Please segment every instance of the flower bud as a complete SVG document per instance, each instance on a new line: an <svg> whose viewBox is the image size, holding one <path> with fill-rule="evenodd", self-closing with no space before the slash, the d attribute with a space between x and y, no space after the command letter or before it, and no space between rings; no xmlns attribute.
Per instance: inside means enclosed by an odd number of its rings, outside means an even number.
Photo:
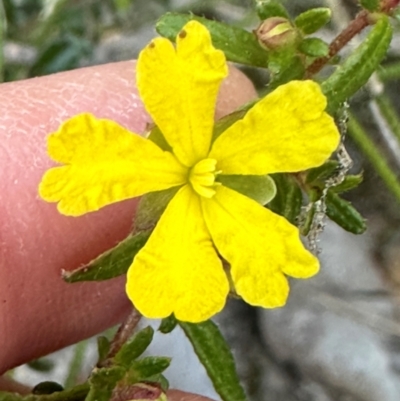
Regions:
<svg viewBox="0 0 400 401"><path fill-rule="evenodd" d="M282 17L272 17L263 21L260 25L254 32L261 46L268 50L272 50L280 48L285 47L292 44L296 42L299 37L297 30L291 25L290 21Z"/></svg>

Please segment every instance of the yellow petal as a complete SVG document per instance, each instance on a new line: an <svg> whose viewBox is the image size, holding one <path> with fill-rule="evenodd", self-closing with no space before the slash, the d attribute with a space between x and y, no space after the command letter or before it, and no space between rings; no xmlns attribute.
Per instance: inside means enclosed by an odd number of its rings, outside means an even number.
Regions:
<svg viewBox="0 0 400 401"><path fill-rule="evenodd" d="M285 304L289 289L284 273L297 278L307 278L317 273L319 269L319 263L315 256L305 249L300 241L298 229L283 218L262 207L256 202L224 186L219 186L216 190L216 194L212 199L201 198L204 217L214 243L220 253L231 265L231 274L238 294L242 296L245 301L253 305L267 307L277 307Z"/></svg>
<svg viewBox="0 0 400 401"><path fill-rule="evenodd" d="M209 150L214 120L214 110L218 91L221 81L227 74L227 68L224 54L220 51L213 48L208 30L202 25L195 21L189 21L177 37L177 46L176 50L169 40L161 38L155 39L140 53L137 68L137 83L139 91L147 110L164 135L179 160L188 167L192 166L198 161L206 157Z"/></svg>
<svg viewBox="0 0 400 401"><path fill-rule="evenodd" d="M58 208L62 214L78 216L88 212L97 210L106 205L126 199L138 196L151 191L156 191L183 184L186 180L187 168L181 165L171 153L163 151L152 142L130 132L113 121L97 119L89 114L80 114L65 122L58 131L48 136L48 153L54 160L67 165L48 170L44 175L39 187L39 194L45 200L51 202L59 202Z"/></svg>
<svg viewBox="0 0 400 401"><path fill-rule="evenodd" d="M217 167L224 174L268 174L278 172L296 172L321 165L337 147L339 143L340 136L333 120L324 110L326 106L326 99L317 84L311 81L293 81L280 87L257 103L244 117L229 128L214 142L209 157L219 160Z"/></svg>
<svg viewBox="0 0 400 401"><path fill-rule="evenodd" d="M174 312L177 319L194 323L206 320L218 312L223 308L229 289L228 281L219 258L213 246L202 216L199 198L187 184L175 195L162 216L146 245L136 256L133 263L128 272L127 293L135 306L144 316L151 318L164 318Z"/></svg>

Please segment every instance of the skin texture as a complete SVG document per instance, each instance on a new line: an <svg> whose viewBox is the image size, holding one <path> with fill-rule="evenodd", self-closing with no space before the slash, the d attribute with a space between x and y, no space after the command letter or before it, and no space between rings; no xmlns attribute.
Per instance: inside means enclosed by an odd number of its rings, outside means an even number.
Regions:
<svg viewBox="0 0 400 401"><path fill-rule="evenodd" d="M69 285L62 281L60 275L61 269L70 270L89 261L124 238L129 232L137 201L130 200L109 206L97 212L77 218L66 217L58 214L55 204L48 204L37 197L37 187L44 171L55 164L46 155L45 136L56 129L62 121L80 112L90 112L99 117L112 119L137 133L142 133L150 121L139 98L134 82L134 62L122 62L87 68L19 82L0 85L0 323L0 373L8 369L93 335L121 321L131 309L124 290L125 277L99 283L81 283ZM231 68L230 75L222 85L217 106L216 118L230 112L256 95L251 83L237 70ZM185 398L179 391L171 399L181 400L201 398Z"/></svg>

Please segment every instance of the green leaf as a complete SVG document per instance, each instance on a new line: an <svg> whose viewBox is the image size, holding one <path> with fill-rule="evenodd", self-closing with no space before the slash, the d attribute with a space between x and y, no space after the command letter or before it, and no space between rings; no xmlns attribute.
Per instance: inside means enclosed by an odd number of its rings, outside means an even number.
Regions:
<svg viewBox="0 0 400 401"><path fill-rule="evenodd" d="M113 390L119 380L123 378L126 372L122 367L116 366L108 368L95 369L89 379L90 389L85 401L109 401Z"/></svg>
<svg viewBox="0 0 400 401"><path fill-rule="evenodd" d="M105 360L107 356L110 349L110 341L104 336L99 336L97 339L98 359L99 362L101 362Z"/></svg>
<svg viewBox="0 0 400 401"><path fill-rule="evenodd" d="M267 68L267 57L268 53L260 46L255 36L251 33L240 28L188 14L167 13L159 19L156 25L156 29L159 34L173 41L175 41L177 35L186 23L194 19L207 27L211 34L213 45L224 52L227 59L233 62L259 67Z"/></svg>
<svg viewBox="0 0 400 401"><path fill-rule="evenodd" d="M162 319L161 323L158 329L161 333L166 334L172 332L177 325L178 322L173 313L169 317Z"/></svg>
<svg viewBox="0 0 400 401"><path fill-rule="evenodd" d="M352 175L346 176L342 183L339 184L330 188L331 191L336 193L340 193L348 191L357 187L363 180L363 175L361 174L357 174L359 175Z"/></svg>
<svg viewBox="0 0 400 401"><path fill-rule="evenodd" d="M255 10L260 19L264 20L268 18L277 16L282 17L289 19L289 16L284 6L277 0L254 0L255 4Z"/></svg>
<svg viewBox="0 0 400 401"><path fill-rule="evenodd" d="M366 229L366 224L365 220L355 208L351 204L351 203L341 198L330 190L327 194L326 201L326 205L327 207L326 212L328 217L335 222L345 230L355 234L359 234L363 233Z"/></svg>
<svg viewBox="0 0 400 401"><path fill-rule="evenodd" d="M337 161L333 160L329 160L320 166L315 168L313 168L307 171L306 182L308 184L312 184L318 182L318 183L322 183L332 175L335 171L338 168L339 164Z"/></svg>
<svg viewBox="0 0 400 401"><path fill-rule="evenodd" d="M235 363L230 349L218 328L212 321L206 321L198 324L179 322L186 335L191 342L196 353L199 359L204 366L208 375L213 383L215 389L223 401L246 401L246 396L243 389L240 384L238 376L236 372Z"/></svg>
<svg viewBox="0 0 400 401"><path fill-rule="evenodd" d="M129 380L134 381L143 381L156 375L160 374L169 367L172 358L164 357L146 357L138 361L135 361L132 363L128 373Z"/></svg>
<svg viewBox="0 0 400 401"><path fill-rule="evenodd" d="M322 83L321 87L323 92L328 97L328 111L331 113L335 112L341 105L344 102L362 87L376 69L385 56L391 41L392 33L392 29L389 20L386 16L382 16L372 29L364 41L335 71L329 78Z"/></svg>
<svg viewBox="0 0 400 401"><path fill-rule="evenodd" d="M139 357L146 349L150 344L153 338L154 332L153 328L149 326L144 329L140 331L130 338L121 348L115 356L114 360L116 364L124 367L129 368L135 363L135 359Z"/></svg>
<svg viewBox="0 0 400 401"><path fill-rule="evenodd" d="M129 267L132 263L134 257L145 244L151 233L151 231L144 231L136 234L132 234L122 241L115 247L104 253L86 265L73 271L62 271L63 278L66 282L71 283L82 281L100 281L110 279L126 273Z"/></svg>
<svg viewBox="0 0 400 401"><path fill-rule="evenodd" d="M378 11L380 7L380 0L360 0L360 2L361 6L371 12Z"/></svg>
<svg viewBox="0 0 400 401"><path fill-rule="evenodd" d="M268 66L271 76L271 81L269 85L269 89L271 91L279 86L292 80L301 79L303 78L305 72L304 57L299 56L294 48L291 47L280 50L282 51L275 51L270 53Z"/></svg>
<svg viewBox="0 0 400 401"><path fill-rule="evenodd" d="M306 35L311 34L317 31L329 22L331 18L331 11L329 8L325 8L321 7L322 8L314 8L302 13L295 18L294 22L297 27Z"/></svg>
<svg viewBox="0 0 400 401"><path fill-rule="evenodd" d="M165 210L168 204L177 192L180 187L176 187L172 188L169 188L165 190L152 192L146 194L141 197L135 217L134 227L137 232L147 231L154 228L156 224Z"/></svg>
<svg viewBox="0 0 400 401"><path fill-rule="evenodd" d="M324 57L328 55L329 51L329 45L327 44L322 40L318 38L307 38L303 40L299 46L299 51L300 51L304 54L311 57Z"/></svg>
<svg viewBox="0 0 400 401"><path fill-rule="evenodd" d="M267 175L262 176L250 175L217 175L217 181L230 188L254 200L262 205L266 204L274 198L276 194L276 186L272 178Z"/></svg>
<svg viewBox="0 0 400 401"><path fill-rule="evenodd" d="M289 174L273 174L272 177L275 182L277 189L277 193L274 199L268 204L268 208L274 212L284 217L293 224L295 224L297 218L300 213L303 199L301 190L294 179Z"/></svg>

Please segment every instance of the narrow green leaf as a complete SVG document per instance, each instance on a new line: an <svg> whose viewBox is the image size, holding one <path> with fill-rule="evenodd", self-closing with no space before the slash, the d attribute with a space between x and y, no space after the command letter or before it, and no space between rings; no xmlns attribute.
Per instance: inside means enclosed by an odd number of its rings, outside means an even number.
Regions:
<svg viewBox="0 0 400 401"><path fill-rule="evenodd" d="M348 99L364 85L386 55L392 36L392 29L388 17L382 16L376 24L363 42L335 71L328 79L323 82L321 86L322 90L328 99L328 110L331 114L338 109L342 103Z"/></svg>
<svg viewBox="0 0 400 401"><path fill-rule="evenodd" d="M302 13L295 18L294 22L297 27L306 35L311 34L317 31L329 22L331 18L331 11L329 8L325 8L321 7L322 8L314 8Z"/></svg>
<svg viewBox="0 0 400 401"><path fill-rule="evenodd" d="M201 362L204 366L216 390L223 401L246 401L246 396L243 389L240 384L236 370L234 360L229 347L216 325L211 321L207 321L197 324L182 322L178 322L191 342L195 351Z"/></svg>
<svg viewBox="0 0 400 401"><path fill-rule="evenodd" d="M329 160L322 165L318 167L308 170L306 178L306 183L308 184L312 184L315 182L323 182L332 175L337 168L338 168L339 164L337 161L333 160Z"/></svg>
<svg viewBox="0 0 400 401"><path fill-rule="evenodd" d="M136 358L138 358L146 349L150 344L153 338L154 332L153 328L149 326L144 329L140 331L130 338L121 348L115 356L114 360L116 364L124 367L129 368L134 364Z"/></svg>
<svg viewBox="0 0 400 401"><path fill-rule="evenodd" d="M393 172L384 155L374 142L369 137L363 127L351 113L349 114L348 129L349 134L373 166L388 188L396 198L399 203L400 201L400 183L397 175Z"/></svg>
<svg viewBox="0 0 400 401"><path fill-rule="evenodd" d="M172 358L164 357L146 357L138 361L135 361L132 363L128 374L131 380L134 379L138 381L143 381L156 375L160 374L169 367Z"/></svg>
<svg viewBox="0 0 400 401"><path fill-rule="evenodd" d="M173 313L169 317L162 319L161 323L158 329L158 331L159 331L164 334L167 334L173 331L176 326L177 326L178 322Z"/></svg>
<svg viewBox="0 0 400 401"><path fill-rule="evenodd" d="M109 401L113 390L119 380L123 378L126 372L122 367L116 366L108 368L95 369L89 379L90 389L85 401Z"/></svg>
<svg viewBox="0 0 400 401"><path fill-rule="evenodd" d="M219 175L216 181L254 200L262 205L264 205L271 201L276 196L276 186L272 178L267 175L262 176L250 175Z"/></svg>
<svg viewBox="0 0 400 401"><path fill-rule="evenodd" d="M336 193L340 193L348 191L357 187L363 180L363 175L361 174L357 174L359 175L352 175L346 176L342 183L339 184L330 188L331 191Z"/></svg>
<svg viewBox="0 0 400 401"><path fill-rule="evenodd" d="M141 197L135 217L134 227L135 225L135 231L140 232L147 231L154 228L156 224L165 210L168 204L177 192L180 187L173 187L165 190L152 192L146 194Z"/></svg>
<svg viewBox="0 0 400 401"><path fill-rule="evenodd" d="M304 54L311 57L324 57L328 55L329 51L329 46L322 40L318 38L307 38L303 40L299 46L299 51L300 51Z"/></svg>
<svg viewBox="0 0 400 401"><path fill-rule="evenodd" d="M361 6L371 12L378 11L380 7L380 0L360 0L360 2Z"/></svg>
<svg viewBox="0 0 400 401"><path fill-rule="evenodd" d="M107 356L110 349L110 341L104 336L99 336L97 339L98 358L98 362L101 362L105 360Z"/></svg>
<svg viewBox="0 0 400 401"><path fill-rule="evenodd" d="M335 222L345 230L355 234L359 234L363 233L366 229L366 224L365 220L355 208L351 204L351 203L341 198L335 193L330 190L327 194L326 201L326 205L327 207L326 212L328 217Z"/></svg>
<svg viewBox="0 0 400 401"><path fill-rule="evenodd" d="M301 190L293 178L287 174L273 174L272 177L275 182L277 189L277 193L274 199L268 204L268 208L274 212L284 217L293 224L296 224L296 219L300 213L303 199Z"/></svg>
<svg viewBox="0 0 400 401"><path fill-rule="evenodd" d="M110 279L126 273L129 267L132 263L134 257L145 244L151 233L151 231L144 231L136 234L132 234L122 241L115 247L104 253L86 265L73 271L62 271L63 278L66 282L71 283L82 281L100 281Z"/></svg>
<svg viewBox="0 0 400 401"><path fill-rule="evenodd" d="M268 18L277 16L279 17L290 18L284 6L280 2L279 0L254 0L255 6L255 10L260 19L264 20Z"/></svg>
<svg viewBox="0 0 400 401"><path fill-rule="evenodd" d="M159 19L156 25L156 29L159 34L173 41L175 41L177 35L186 23L191 20L195 20L207 27L211 34L213 45L224 52L227 59L230 61L253 66L267 68L267 53L259 44L255 36L251 33L240 28L188 14L167 13Z"/></svg>

